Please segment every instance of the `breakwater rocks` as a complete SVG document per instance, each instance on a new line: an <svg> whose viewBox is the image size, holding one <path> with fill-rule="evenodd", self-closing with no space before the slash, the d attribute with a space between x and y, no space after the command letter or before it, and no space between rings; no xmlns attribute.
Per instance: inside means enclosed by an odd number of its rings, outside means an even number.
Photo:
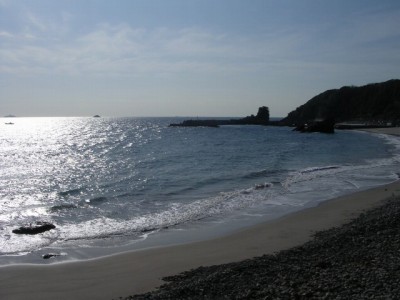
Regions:
<svg viewBox="0 0 400 300"><path fill-rule="evenodd" d="M123 299L400 299L400 199L392 199L382 206L365 213L346 225L317 233L313 240L301 246L280 252L275 255L268 255L236 263L207 267L203 267L170 277L164 278L168 283L151 293L133 296Z"/></svg>
<svg viewBox="0 0 400 300"><path fill-rule="evenodd" d="M173 123L168 126L173 127L214 127L216 128L220 126L221 125L226 125L223 120L186 120L181 123Z"/></svg>
<svg viewBox="0 0 400 300"><path fill-rule="evenodd" d="M204 119L186 120L181 123L175 123L168 125L171 127L218 127L222 125L269 125L269 107L263 106L258 109L258 112L256 116L252 115L244 118L238 119Z"/></svg>

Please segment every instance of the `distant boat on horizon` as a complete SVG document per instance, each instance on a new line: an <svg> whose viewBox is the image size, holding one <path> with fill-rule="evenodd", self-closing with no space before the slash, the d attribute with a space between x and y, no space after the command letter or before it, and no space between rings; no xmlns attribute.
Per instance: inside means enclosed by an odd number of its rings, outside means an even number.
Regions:
<svg viewBox="0 0 400 300"><path fill-rule="evenodd" d="M15 124L11 122L7 122L4 124L9 125L13 125Z"/></svg>
<svg viewBox="0 0 400 300"><path fill-rule="evenodd" d="M92 117L96 118L100 118L100 116L99 115L95 115Z"/></svg>

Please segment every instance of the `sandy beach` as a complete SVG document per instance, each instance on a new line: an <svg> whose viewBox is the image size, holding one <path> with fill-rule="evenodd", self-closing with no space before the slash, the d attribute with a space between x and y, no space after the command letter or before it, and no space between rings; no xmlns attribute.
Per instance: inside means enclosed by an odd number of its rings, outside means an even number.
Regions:
<svg viewBox="0 0 400 300"><path fill-rule="evenodd" d="M392 135L396 136L400 136L400 128L398 127L392 127L388 128L377 128L363 129L360 130L373 133L384 134Z"/></svg>
<svg viewBox="0 0 400 300"><path fill-rule="evenodd" d="M400 181L391 184L333 199L322 203L317 206L288 215L278 219L251 227L231 235L211 240L189 244L144 250L120 254L92 260L45 265L19 265L0 267L0 299L111 299L146 292L154 289L163 283L161 278L179 273L197 267L240 261L246 259L265 254L270 254L299 245L309 240L315 232L344 224L357 216L364 211L380 205L387 199L400 195ZM400 135L399 127L386 129L372 129L367 131L387 134Z"/></svg>

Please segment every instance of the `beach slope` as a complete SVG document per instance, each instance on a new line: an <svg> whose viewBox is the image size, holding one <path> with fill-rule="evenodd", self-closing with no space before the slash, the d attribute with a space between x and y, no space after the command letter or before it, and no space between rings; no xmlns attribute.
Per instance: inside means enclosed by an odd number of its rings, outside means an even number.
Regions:
<svg viewBox="0 0 400 300"><path fill-rule="evenodd" d="M243 230L232 235L212 240L183 245L152 249L120 254L103 258L85 261L47 265L24 265L6 266L0 268L0 299L109 299L146 292L155 288L162 283L161 278L177 274L183 271L202 266L207 266L244 260L265 254L270 254L299 245L309 240L315 232L344 224L366 210L381 205L386 200L400 193L400 183L396 182L391 184L341 197L322 203L316 207L311 208L262 224Z"/></svg>

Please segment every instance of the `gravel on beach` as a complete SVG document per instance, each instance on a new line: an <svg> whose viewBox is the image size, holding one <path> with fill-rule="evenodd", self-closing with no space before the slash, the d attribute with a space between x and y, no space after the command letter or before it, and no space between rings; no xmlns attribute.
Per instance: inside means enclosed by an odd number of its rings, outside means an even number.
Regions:
<svg viewBox="0 0 400 300"><path fill-rule="evenodd" d="M267 255L235 263L206 267L202 267L163 279L168 282L156 290L147 294L131 296L119 299L400 299L400 198L393 197L383 205L363 213L357 218L345 225L316 233L313 239L301 246L282 251L273 255Z"/></svg>

